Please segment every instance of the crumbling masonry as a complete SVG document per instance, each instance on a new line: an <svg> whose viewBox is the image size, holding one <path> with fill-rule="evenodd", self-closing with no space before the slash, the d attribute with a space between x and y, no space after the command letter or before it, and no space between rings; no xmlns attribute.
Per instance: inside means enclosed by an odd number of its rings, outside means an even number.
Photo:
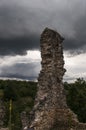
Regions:
<svg viewBox="0 0 86 130"><path fill-rule="evenodd" d="M86 130L86 124L80 123L78 121L76 116L68 107L66 103L66 97L64 92L64 88L62 80L63 80L63 76L65 71L64 67L63 54L62 42L64 41L63 37L55 31L54 31L50 29L46 28L43 32L41 36L40 42L41 46L41 54L42 60L41 65L42 63L42 69L39 75L38 82L38 90L33 110L33 118L30 124L30 125L29 129L32 130Z"/></svg>

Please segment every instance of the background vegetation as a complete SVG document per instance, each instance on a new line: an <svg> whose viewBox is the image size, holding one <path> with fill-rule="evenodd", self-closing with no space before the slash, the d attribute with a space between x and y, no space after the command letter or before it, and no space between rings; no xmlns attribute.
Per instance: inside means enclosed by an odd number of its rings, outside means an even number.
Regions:
<svg viewBox="0 0 86 130"><path fill-rule="evenodd" d="M34 101L37 89L37 83L35 82L18 81L14 80L4 80L6 81L0 80L0 93L1 97L0 95L1 101L2 99L5 105L6 110L6 114L4 122L4 126L7 127L8 127L9 123L10 111L9 109L10 105L10 100L12 100L12 126L13 127L12 130L17 129L15 130L20 130L21 128L21 120L20 118L21 112L25 111L28 116L29 114L29 113L31 110L34 104Z"/></svg>
<svg viewBox="0 0 86 130"><path fill-rule="evenodd" d="M37 90L37 83L35 82L18 81L14 80L4 80L6 81L0 80L0 99L3 100L6 108L6 114L4 122L4 125L7 127L9 124L9 110L10 98L12 101L12 125L13 129L11 130L17 129L15 130L20 130L21 128L21 122L20 115L22 111L26 111L27 115L29 115L29 113L31 110L34 104L34 101ZM67 103L70 108L76 113L80 122L86 122L86 82L83 78L79 78L73 83L69 83L65 82L64 85L65 90L67 99Z"/></svg>
<svg viewBox="0 0 86 130"><path fill-rule="evenodd" d="M83 78L79 78L73 83L69 83L65 82L64 85L66 91L67 103L70 108L75 112L73 113L76 113L80 122L86 122L86 82Z"/></svg>

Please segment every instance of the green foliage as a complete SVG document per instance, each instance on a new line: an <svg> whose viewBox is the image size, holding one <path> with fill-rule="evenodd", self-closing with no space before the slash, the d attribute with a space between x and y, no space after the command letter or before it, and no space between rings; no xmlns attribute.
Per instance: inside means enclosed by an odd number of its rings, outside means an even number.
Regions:
<svg viewBox="0 0 86 130"><path fill-rule="evenodd" d="M15 88L11 86L11 85L10 83L8 87L7 85L4 89L4 100L8 100L9 102L10 99L15 100L17 100L17 95L15 91Z"/></svg>
<svg viewBox="0 0 86 130"><path fill-rule="evenodd" d="M12 100L12 130L17 129L15 130L19 130L21 129L21 125L20 114L22 111L26 111L26 112L29 116L29 113L31 110L34 104L34 101L37 90L37 83L33 82L20 81L12 80L14 81L6 80L7 81L0 80L0 93L2 98L3 98L6 109L5 122L5 126L8 126L9 118L9 102L11 98ZM79 121L84 122L86 122L86 81L82 79L78 78L74 83L69 83L65 82L64 84L65 92L66 90L67 103L68 105L78 116Z"/></svg>
<svg viewBox="0 0 86 130"><path fill-rule="evenodd" d="M21 128L21 122L20 115L22 111L26 111L26 112L29 116L29 113L31 110L34 104L34 101L37 90L37 83L35 82L20 81L12 80L4 80L6 81L0 80L0 94L4 101L5 106L6 110L5 121L4 120L4 125L6 128L9 124L9 117L10 113L9 109L10 103L10 99L12 99L12 112L11 110L12 118L12 123L11 121L12 125L11 123L12 130L17 129L15 130L20 130Z"/></svg>
<svg viewBox="0 0 86 130"><path fill-rule="evenodd" d="M67 102L68 106L78 115L78 118L80 122L86 122L86 81L84 81L83 77L81 80L80 78L76 80L75 83L64 83L65 91L66 89Z"/></svg>
<svg viewBox="0 0 86 130"><path fill-rule="evenodd" d="M4 102L4 103L6 111L5 117L4 120L4 126L7 127L8 126L9 116L9 102L8 101Z"/></svg>
<svg viewBox="0 0 86 130"><path fill-rule="evenodd" d="M0 89L0 98L3 98L4 94L3 89Z"/></svg>

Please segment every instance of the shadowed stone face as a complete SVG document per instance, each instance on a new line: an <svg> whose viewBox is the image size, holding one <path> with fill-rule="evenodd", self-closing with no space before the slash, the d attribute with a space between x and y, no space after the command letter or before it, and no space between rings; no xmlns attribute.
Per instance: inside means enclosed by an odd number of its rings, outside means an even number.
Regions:
<svg viewBox="0 0 86 130"><path fill-rule="evenodd" d="M65 94L64 91L64 87L62 82L64 73L65 72L64 65L63 56L63 52L62 43L63 39L60 34L59 35L56 31L46 28L45 29L41 35L40 41L41 51L42 63L41 61L42 66L42 69L39 75L38 80L38 90L33 110L33 115L34 115L30 124L30 128L33 128L33 130L53 130L54 126L58 126L56 128L56 130L71 130L69 129L76 130L86 130L86 126L85 125L81 125L83 126L83 129L79 129L80 125L78 122L78 121L75 114L67 107ZM69 123L68 123L70 118L71 118L71 127ZM76 126L77 128L77 129L75 128Z"/></svg>

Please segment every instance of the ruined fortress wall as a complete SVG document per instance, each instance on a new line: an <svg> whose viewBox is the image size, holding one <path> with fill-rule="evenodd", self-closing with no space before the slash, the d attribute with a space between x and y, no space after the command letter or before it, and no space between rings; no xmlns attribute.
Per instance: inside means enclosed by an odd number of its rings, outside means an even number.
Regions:
<svg viewBox="0 0 86 130"><path fill-rule="evenodd" d="M76 116L68 107L66 103L66 97L64 91L64 87L62 82L64 73L65 71L64 67L63 54L63 50L62 45L63 39L60 34L59 35L56 31L46 28L45 29L42 34L40 39L41 53L42 60L41 65L42 63L42 69L39 75L38 80L38 90L33 110L33 116L29 129L34 130L86 130L86 124L79 123Z"/></svg>

